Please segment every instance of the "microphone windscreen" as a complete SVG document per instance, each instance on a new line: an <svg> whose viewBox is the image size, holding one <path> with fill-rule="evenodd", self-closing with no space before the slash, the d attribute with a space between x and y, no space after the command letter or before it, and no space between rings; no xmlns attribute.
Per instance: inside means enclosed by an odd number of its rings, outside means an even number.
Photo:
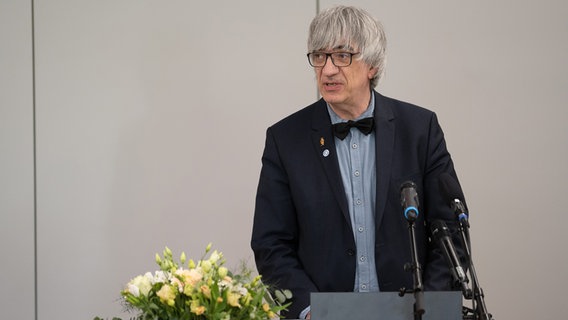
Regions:
<svg viewBox="0 0 568 320"><path fill-rule="evenodd" d="M414 182L410 181L406 181L401 184L400 190L402 190L406 188L411 188L416 189L416 184Z"/></svg>

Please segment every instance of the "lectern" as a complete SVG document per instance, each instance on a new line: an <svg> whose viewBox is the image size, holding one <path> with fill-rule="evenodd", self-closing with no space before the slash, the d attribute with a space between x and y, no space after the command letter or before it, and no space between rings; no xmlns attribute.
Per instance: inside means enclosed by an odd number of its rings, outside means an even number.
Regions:
<svg viewBox="0 0 568 320"><path fill-rule="evenodd" d="M395 292L356 293L342 292L335 292L331 293L311 293L311 320L410 320L414 319L413 311L414 297L408 294L401 297ZM421 318L425 320L462 320L462 296L461 292L424 292L424 306L425 312Z"/></svg>

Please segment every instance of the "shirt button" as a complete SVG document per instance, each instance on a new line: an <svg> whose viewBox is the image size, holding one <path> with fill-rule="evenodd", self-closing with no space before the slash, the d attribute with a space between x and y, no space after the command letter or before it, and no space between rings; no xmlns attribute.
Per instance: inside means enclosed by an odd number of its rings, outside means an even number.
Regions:
<svg viewBox="0 0 568 320"><path fill-rule="evenodd" d="M366 261L366 257L365 256L361 256L360 259L361 262L365 262Z"/></svg>
<svg viewBox="0 0 568 320"><path fill-rule="evenodd" d="M359 226L358 229L359 232L362 232L366 229L362 226Z"/></svg>
<svg viewBox="0 0 568 320"><path fill-rule="evenodd" d="M362 284L361 287L362 290L366 290L367 289L367 285L366 284Z"/></svg>
<svg viewBox="0 0 568 320"><path fill-rule="evenodd" d="M358 144L354 143L353 145L352 143L352 148L355 149L356 149L358 148Z"/></svg>
<svg viewBox="0 0 568 320"><path fill-rule="evenodd" d="M357 199L356 202L357 205L361 205L362 204L362 200L361 199Z"/></svg>
<svg viewBox="0 0 568 320"><path fill-rule="evenodd" d="M354 174L357 178L358 177L360 176L360 172L359 171L355 171Z"/></svg>

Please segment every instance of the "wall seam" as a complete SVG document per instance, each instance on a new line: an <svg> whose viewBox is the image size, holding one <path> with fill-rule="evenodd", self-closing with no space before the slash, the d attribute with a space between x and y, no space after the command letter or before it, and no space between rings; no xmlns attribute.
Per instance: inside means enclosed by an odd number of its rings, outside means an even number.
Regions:
<svg viewBox="0 0 568 320"><path fill-rule="evenodd" d="M32 79L32 134L33 162L33 214L34 258L34 316L35 320L38 320L38 274L37 251L37 154L36 139L37 135L36 128L36 67L35 60L36 62L35 49L35 5L34 0L31 0L31 31Z"/></svg>

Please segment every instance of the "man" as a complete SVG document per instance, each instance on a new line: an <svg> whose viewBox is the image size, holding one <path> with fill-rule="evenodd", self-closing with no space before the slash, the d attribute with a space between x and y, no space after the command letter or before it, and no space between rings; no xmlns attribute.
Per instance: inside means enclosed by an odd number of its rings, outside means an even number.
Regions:
<svg viewBox="0 0 568 320"><path fill-rule="evenodd" d="M440 219L453 226L454 215L439 192L438 177L445 172L457 179L451 158L447 150L442 131L433 112L413 105L386 97L373 90L384 71L386 42L382 26L365 11L351 7L338 6L324 11L316 16L310 26L308 42L308 61L314 68L321 100L293 114L268 128L257 195L251 244L258 269L264 281L276 287L291 290L293 294L292 304L285 316L289 318L309 318L310 292L365 291L397 291L402 287L413 288L413 274L404 270L404 264L411 261L410 243L407 222L402 211L400 196L400 184L409 180L416 183L421 212L416 223L417 248L426 290L449 290L452 281L444 257L428 239L427 222ZM361 129L345 127L346 122L364 119ZM344 128L335 130L332 125L340 123Z"/></svg>

